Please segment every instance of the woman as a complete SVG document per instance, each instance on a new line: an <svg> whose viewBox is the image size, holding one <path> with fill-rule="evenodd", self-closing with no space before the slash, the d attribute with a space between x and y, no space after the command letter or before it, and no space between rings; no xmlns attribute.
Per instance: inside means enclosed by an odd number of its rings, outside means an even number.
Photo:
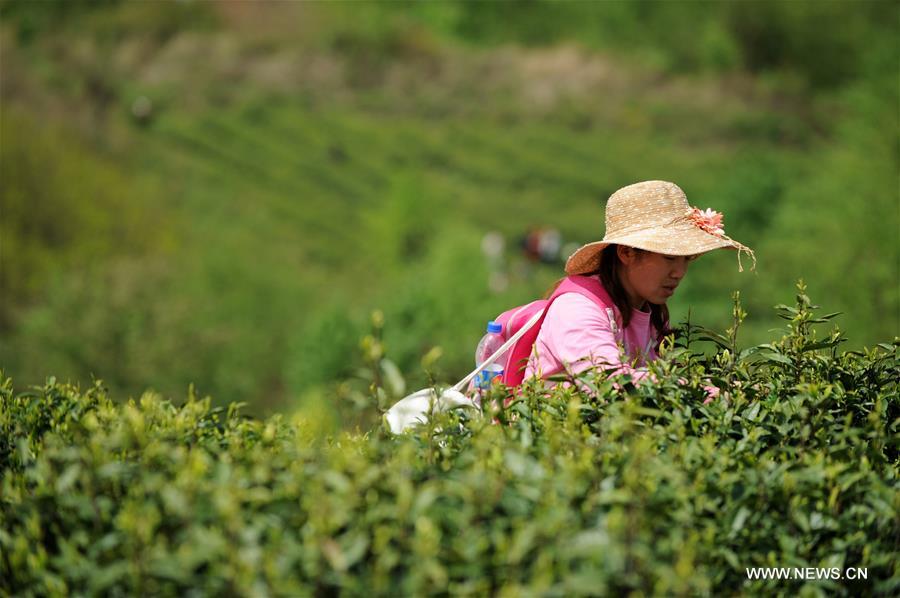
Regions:
<svg viewBox="0 0 900 598"><path fill-rule="evenodd" d="M567 369L575 374L591 367L601 366L615 373L628 373L637 381L647 375L646 363L657 358L658 344L668 332L668 310L666 304L686 274L689 263L705 252L721 248L736 249L741 272L740 252L747 252L756 262L752 250L724 235L722 215L709 209L702 211L689 205L683 191L674 183L662 181L645 181L619 189L608 199L605 216L606 232L603 240L585 245L569 257L565 269L570 279L578 276L583 287L592 289L601 301L592 300L582 292L566 292L553 298L540 329L523 377L546 377ZM714 396L719 390L709 386L708 392ZM562 278L547 295L552 297Z"/></svg>

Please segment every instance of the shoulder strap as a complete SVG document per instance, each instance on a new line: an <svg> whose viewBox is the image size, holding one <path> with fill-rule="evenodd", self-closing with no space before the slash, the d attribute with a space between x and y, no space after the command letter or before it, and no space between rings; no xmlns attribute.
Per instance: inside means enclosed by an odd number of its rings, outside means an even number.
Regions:
<svg viewBox="0 0 900 598"><path fill-rule="evenodd" d="M573 292L580 294L588 298L607 314L613 334L618 337L620 330L620 317L613 301L600 281L592 277L576 275L567 277L559 286L551 297L551 301L563 294Z"/></svg>

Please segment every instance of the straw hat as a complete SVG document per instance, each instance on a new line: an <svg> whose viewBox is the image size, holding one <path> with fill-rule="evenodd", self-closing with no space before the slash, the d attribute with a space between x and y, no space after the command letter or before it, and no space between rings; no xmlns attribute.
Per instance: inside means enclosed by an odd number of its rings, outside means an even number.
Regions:
<svg viewBox="0 0 900 598"><path fill-rule="evenodd" d="M565 270L568 275L581 274L594 271L599 267L602 249L611 244L618 244L669 255L694 255L720 248L738 249L739 270L744 271L740 262L740 252L747 252L756 264L753 251L724 234L721 214L710 209L702 211L689 205L685 193L674 183L663 181L644 181L621 188L610 196L605 209L605 236L601 241L586 244L573 253L567 260Z"/></svg>

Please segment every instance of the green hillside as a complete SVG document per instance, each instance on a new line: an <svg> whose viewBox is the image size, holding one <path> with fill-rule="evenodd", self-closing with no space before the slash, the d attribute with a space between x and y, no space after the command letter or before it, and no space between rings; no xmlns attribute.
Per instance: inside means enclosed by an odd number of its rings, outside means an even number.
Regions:
<svg viewBox="0 0 900 598"><path fill-rule="evenodd" d="M720 329L730 321L732 291L739 289L750 314L742 332L745 343L763 343L780 324L770 307L789 300L799 277L830 311L844 311L837 321L855 349L890 340L900 333L900 203L897 196L897 9L892 3L826 3L682 5L676 10L666 3L408 3L2 3L2 275L0 362L18 385L40 384L47 375L84 381L98 376L117 393L136 396L148 388L179 397L191 383L220 401L242 400L260 412L344 398L372 346L360 348L374 309L383 312L382 346L410 386L423 386L429 374L448 381L466 374L485 322L504 309L538 296L561 275L562 266L526 264L516 243L531 226L555 226L568 244L601 238L604 200L617 188L641 179L671 179L685 189L692 204L725 212L725 232L756 250L758 269L738 273L734 253L718 252L698 261L670 304L674 323L686 317ZM491 230L506 236L508 288L492 293L480 240Z"/></svg>

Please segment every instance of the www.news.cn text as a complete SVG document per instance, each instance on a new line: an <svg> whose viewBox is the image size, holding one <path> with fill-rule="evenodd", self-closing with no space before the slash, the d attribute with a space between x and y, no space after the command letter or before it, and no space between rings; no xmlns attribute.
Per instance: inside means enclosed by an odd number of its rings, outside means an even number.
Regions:
<svg viewBox="0 0 900 598"><path fill-rule="evenodd" d="M826 568L808 567L767 567L765 568L745 568L747 578L753 580L816 580L820 579L827 580L867 580L867 568L848 567L844 569L837 567Z"/></svg>

